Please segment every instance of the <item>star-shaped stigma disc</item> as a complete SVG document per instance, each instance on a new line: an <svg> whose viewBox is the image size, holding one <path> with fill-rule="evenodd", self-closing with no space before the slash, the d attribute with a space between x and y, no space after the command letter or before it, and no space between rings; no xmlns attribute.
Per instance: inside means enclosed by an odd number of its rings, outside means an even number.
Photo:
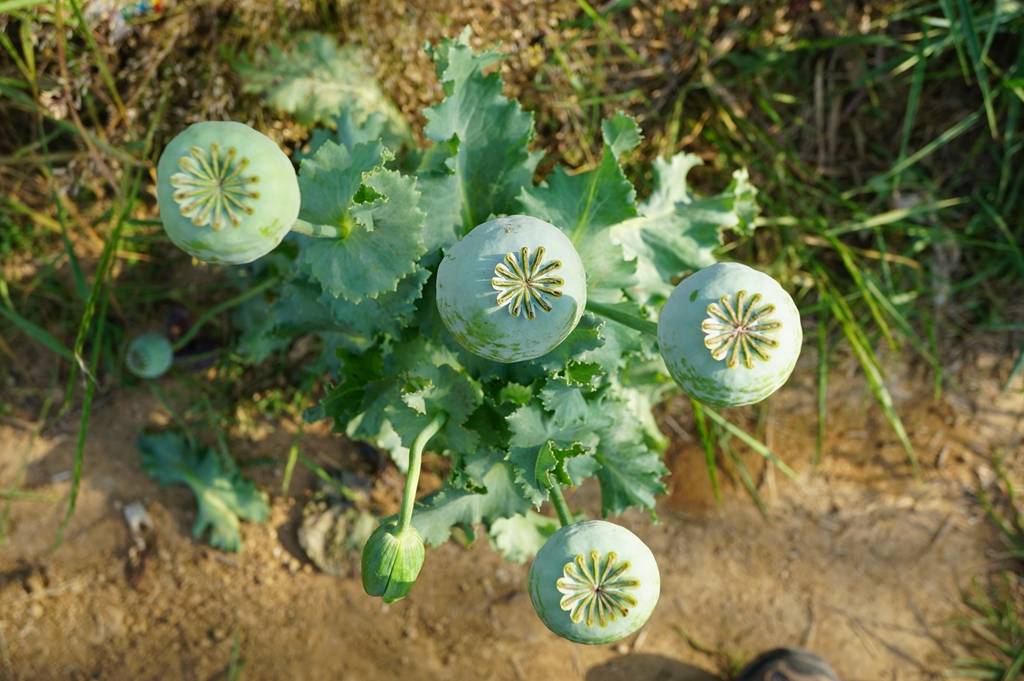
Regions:
<svg viewBox="0 0 1024 681"><path fill-rule="evenodd" d="M560 277L551 275L563 265L559 260L544 261L545 250L543 246L538 247L531 257L529 248L524 246L517 252L510 252L495 266L491 286L497 293L496 301L499 307L507 306L511 316L516 317L523 313L526 319L534 319L537 307L545 311L553 309L546 297L556 298L561 296L565 281Z"/></svg>
<svg viewBox="0 0 1024 681"><path fill-rule="evenodd" d="M625 617L631 608L637 605L637 599L631 594L641 583L627 574L631 564L627 561L619 561L616 552L608 552L603 560L598 551L590 551L589 563L583 554L577 554L573 562L566 563L563 569L563 577L557 580L556 587L563 596L560 602L561 609L569 612L570 619L575 623L585 622L587 626L593 626L595 622L602 628L620 616Z"/></svg>
<svg viewBox="0 0 1024 681"><path fill-rule="evenodd" d="M768 350L778 346L778 341L769 336L782 325L771 316L775 309L774 304L759 305L761 294L754 294L747 302L746 291L740 290L735 295L735 303L731 302L728 295L723 295L718 303L710 303L706 309L708 317L702 321L701 328L705 335L704 343L715 360L725 359L728 367L733 368L742 360L745 367L753 369L755 357L763 362L769 359Z"/></svg>
<svg viewBox="0 0 1024 681"><path fill-rule="evenodd" d="M191 220L192 224L198 227L209 226L218 231L228 224L238 227L243 217L253 213L253 209L248 203L260 197L258 193L249 187L259 182L259 177L243 174L250 162L245 158L238 158L235 147L229 147L225 152L214 142L207 151L197 146L192 146L188 154L178 159L179 171L171 176L170 181L175 190L173 196L182 215Z"/></svg>

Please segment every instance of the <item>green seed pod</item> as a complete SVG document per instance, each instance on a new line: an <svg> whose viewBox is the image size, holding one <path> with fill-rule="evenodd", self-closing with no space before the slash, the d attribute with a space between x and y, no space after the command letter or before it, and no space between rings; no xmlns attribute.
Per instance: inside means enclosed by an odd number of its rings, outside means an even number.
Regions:
<svg viewBox="0 0 1024 681"><path fill-rule="evenodd" d="M654 610L660 594L660 574L653 553L635 534L620 526L601 520L579 522L561 528L551 536L537 554L529 574L529 592L535 612L552 632L571 641L587 644L611 643L632 634L644 625Z"/></svg>
<svg viewBox="0 0 1024 681"><path fill-rule="evenodd" d="M660 313L658 331L660 351L671 375L687 394L700 401L715 406L740 406L756 403L768 397L784 384L794 369L802 344L802 332L799 312L790 295L771 277L750 267L736 263L718 263L701 270L683 280L674 290Z"/></svg>
<svg viewBox="0 0 1024 681"><path fill-rule="evenodd" d="M238 264L250 262L268 253L277 246L294 224L300 208L300 193L295 171L290 160L272 140L244 124L225 121L196 123L177 135L164 149L157 167L157 196L161 219L171 241L194 257L211 263Z"/></svg>
<svg viewBox="0 0 1024 681"><path fill-rule="evenodd" d="M387 604L397 601L408 595L422 567L425 557L424 543L419 532L412 527L399 531L395 521L389 521L379 526L370 537L363 548L361 566L363 588L368 595L382 597Z"/></svg>
<svg viewBox="0 0 1024 681"><path fill-rule="evenodd" d="M128 347L125 360L127 368L136 376L147 379L155 379L167 372L173 363L173 349L171 344L165 336L155 333L146 333L132 340Z"/></svg>
<svg viewBox="0 0 1024 681"><path fill-rule="evenodd" d="M509 363L532 359L546 354L559 345L577 325L586 306L586 276L582 261L569 238L560 229L530 216L516 215L494 219L477 226L463 239L447 250L438 270L436 287L438 311L447 328L458 343L474 354L496 362Z"/></svg>

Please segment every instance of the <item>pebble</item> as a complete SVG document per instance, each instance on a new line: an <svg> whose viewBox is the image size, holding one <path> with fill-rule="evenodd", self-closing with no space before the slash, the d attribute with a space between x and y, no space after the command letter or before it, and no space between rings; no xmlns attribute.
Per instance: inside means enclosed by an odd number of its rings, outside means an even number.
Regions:
<svg viewBox="0 0 1024 681"><path fill-rule="evenodd" d="M42 605L38 602L34 602L29 606L28 610L29 616L33 619L37 619L41 617L44 613L44 609Z"/></svg>
<svg viewBox="0 0 1024 681"><path fill-rule="evenodd" d="M26 590L30 593L38 593L44 590L46 586L45 581L42 574L37 571L33 571L26 577L24 582Z"/></svg>

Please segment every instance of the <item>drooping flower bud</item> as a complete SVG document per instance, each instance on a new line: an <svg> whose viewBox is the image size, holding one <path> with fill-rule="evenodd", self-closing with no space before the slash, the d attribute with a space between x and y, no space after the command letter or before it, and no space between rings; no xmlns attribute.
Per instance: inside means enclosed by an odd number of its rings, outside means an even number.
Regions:
<svg viewBox="0 0 1024 681"><path fill-rule="evenodd" d="M378 527L367 541L363 549L361 563L363 588L368 595L382 597L386 603L392 603L405 597L409 592L419 573L425 559L425 550L422 537L416 529L410 526L400 531L395 521L389 521Z"/></svg>

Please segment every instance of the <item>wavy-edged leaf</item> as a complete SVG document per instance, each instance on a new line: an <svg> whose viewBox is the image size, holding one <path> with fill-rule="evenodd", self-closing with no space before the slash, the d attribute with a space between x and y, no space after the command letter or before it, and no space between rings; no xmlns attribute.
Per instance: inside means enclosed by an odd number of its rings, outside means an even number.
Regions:
<svg viewBox="0 0 1024 681"><path fill-rule="evenodd" d="M485 471L481 477L485 491L478 493L472 493L464 489L447 486L432 494L416 505L413 517L413 524L429 545L438 546L449 539L453 526L471 527L482 522L489 526L496 520L524 513L529 509L531 503L524 498L514 482L509 465L501 460L499 453L483 456L475 463Z"/></svg>
<svg viewBox="0 0 1024 681"><path fill-rule="evenodd" d="M616 418L607 422L595 424L600 441L596 449L595 459L601 465L596 473L601 489L603 515L619 514L631 507L653 509L657 495L665 493L665 488L662 479L668 472L662 461L660 453L649 446L644 428L644 421L636 417L628 402L615 396L610 396L601 400L598 408L604 413L615 414Z"/></svg>
<svg viewBox="0 0 1024 681"><path fill-rule="evenodd" d="M528 510L525 514L519 514L495 520L490 526L489 535L492 544L505 559L520 564L532 559L547 540L560 527L557 519Z"/></svg>
<svg viewBox="0 0 1024 681"><path fill-rule="evenodd" d="M612 239L621 245L627 257L635 258L637 283L632 293L644 303L655 297L667 297L672 291L674 279L687 271L701 268L715 263L714 250L722 244L723 232L729 228L745 235L752 230L757 211L756 193L745 170L736 171L728 188L720 194L705 199L694 195L688 187L687 173L703 161L692 154L678 154L667 160L659 158L654 161L655 188L649 199L640 205L640 215L612 228Z"/></svg>
<svg viewBox="0 0 1024 681"><path fill-rule="evenodd" d="M520 407L506 418L511 432L509 459L516 473L516 479L529 499L538 507L548 498L547 486L554 481L566 485L575 485L595 473L596 467L592 454L598 442L594 429L598 424L593 420L608 421L607 417L593 411L580 389L561 381L549 381L541 393L542 406L532 403Z"/></svg>
<svg viewBox="0 0 1024 681"><path fill-rule="evenodd" d="M144 471L161 485L184 484L191 489L196 498L197 513L193 528L193 537L200 540L209 530L208 541L212 546L227 551L237 551L241 548L240 519L262 522L268 518L269 510L264 494L256 489L252 482L242 477L231 461L206 447L192 447L180 433L165 432L139 437L138 444Z"/></svg>
<svg viewBox="0 0 1024 681"><path fill-rule="evenodd" d="M526 213L544 220L560 228L571 238L579 253L586 269L588 282L588 298L600 302L613 302L622 298L622 291L635 285L636 264L627 258L621 246L612 236L614 226L637 216L634 186L623 174L618 158L640 142L640 131L634 120L622 113L603 123L605 147L601 162L596 169L571 176L561 165L539 186L525 188L519 198Z"/></svg>
<svg viewBox="0 0 1024 681"><path fill-rule="evenodd" d="M434 198L444 197L444 202L432 202L428 208L429 233L442 235L450 231L457 235L464 234L493 215L515 213L517 208L516 198L524 187L530 184L539 155L530 154L527 147L533 135L533 116L502 94L502 81L498 73L483 74L483 69L499 59L495 52L475 53L469 46L468 29L458 39L445 41L430 51L446 96L442 102L426 110L425 136L441 147L427 152L421 179L424 193Z"/></svg>
<svg viewBox="0 0 1024 681"><path fill-rule="evenodd" d="M294 115L302 124L327 123L347 108L360 121L372 113L384 117L389 127L399 130L408 128L401 113L381 89L362 51L352 46L339 47L333 38L323 34L309 33L300 36L287 49L271 46L251 60L236 64L245 92L260 93L272 108Z"/></svg>
<svg viewBox="0 0 1024 681"><path fill-rule="evenodd" d="M425 251L423 239L423 214L418 207L419 196L414 179L380 167L383 158L380 143L356 144L351 152L345 147L327 140L312 157L303 161L299 177L302 199L301 218L309 222L341 228L344 236L336 238L302 237L298 265L322 286L325 292L353 303L396 291L400 280L420 269L417 260Z"/></svg>

